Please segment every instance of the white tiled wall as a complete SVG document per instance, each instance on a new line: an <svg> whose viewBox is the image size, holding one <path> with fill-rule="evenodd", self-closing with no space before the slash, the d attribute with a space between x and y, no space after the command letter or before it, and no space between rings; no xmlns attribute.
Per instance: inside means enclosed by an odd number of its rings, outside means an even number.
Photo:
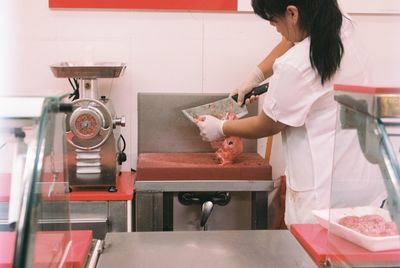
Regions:
<svg viewBox="0 0 400 268"><path fill-rule="evenodd" d="M227 92L240 84L247 74L266 54L280 38L274 29L268 23L250 13L157 12L137 12L130 10L49 10L46 0L38 1L1 1L0 8L0 60L1 94L24 95L34 95L53 94L62 90L71 90L67 80L54 78L48 65L61 61L80 61L84 60L125 62L128 66L124 76L113 81L109 80L100 81L100 88L107 96L112 84L111 96L118 115L126 115L128 124L122 131L128 142L128 153L129 161L122 167L126 170L136 165L136 138L137 134L136 117L136 93L140 91L165 92ZM400 34L400 17L396 15L366 15L352 15L359 25L372 61L373 83L389 85L400 85ZM275 177L281 174L283 169L279 139L275 139L272 156ZM260 144L260 153L263 154L263 140Z"/></svg>

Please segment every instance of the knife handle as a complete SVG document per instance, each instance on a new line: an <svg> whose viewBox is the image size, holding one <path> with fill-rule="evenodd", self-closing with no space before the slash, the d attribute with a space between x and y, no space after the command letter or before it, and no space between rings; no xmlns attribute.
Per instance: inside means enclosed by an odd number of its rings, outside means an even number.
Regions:
<svg viewBox="0 0 400 268"><path fill-rule="evenodd" d="M244 102L252 96L258 96L268 91L269 83L265 83L265 84L260 85L254 88L248 93L246 94L244 98ZM238 98L238 94L234 95L232 97L236 102Z"/></svg>

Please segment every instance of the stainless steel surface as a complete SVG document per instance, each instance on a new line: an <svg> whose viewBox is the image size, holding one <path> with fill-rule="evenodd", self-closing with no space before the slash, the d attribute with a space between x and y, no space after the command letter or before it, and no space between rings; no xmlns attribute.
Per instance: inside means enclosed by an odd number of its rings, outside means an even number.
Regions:
<svg viewBox="0 0 400 268"><path fill-rule="evenodd" d="M233 222L221 219L213 224L209 223L209 229L218 229L222 230L231 229L266 229L267 225L268 211L267 207L268 193L274 189L273 182L268 180L262 181L225 180L215 181L206 180L202 181L194 180L186 181L135 181L135 223L136 231L156 231L181 230L184 228L197 228L201 220L190 220L192 215L197 215L196 207L191 207L190 211L186 209L186 216L181 214L179 218L175 218L175 214L179 211L174 211L176 208L167 204L173 203L172 196L167 194L187 191L196 192L218 191L241 192L251 192L251 206L241 211L242 217L235 217L235 211L222 207L217 212L225 218L233 220ZM186 227L182 227L182 221L186 221ZM247 217L248 223L246 223L246 215Z"/></svg>
<svg viewBox="0 0 400 268"><path fill-rule="evenodd" d="M87 263L87 268L95 268L98 260L99 254L101 254L103 245L104 244L104 240L96 240L94 246L93 250L92 250Z"/></svg>
<svg viewBox="0 0 400 268"><path fill-rule="evenodd" d="M92 218L107 217L108 213L108 201L70 201L70 204L71 218L77 218L75 219L84 218Z"/></svg>
<svg viewBox="0 0 400 268"><path fill-rule="evenodd" d="M183 115L182 110L188 108L211 102L226 97L226 94L164 93L138 93L138 153L146 153L155 152L159 153L166 152L212 152L214 151L208 142L202 141L197 127ZM257 152L257 141L244 139L244 152ZM257 104L253 104L248 107L249 112L248 116L257 115ZM163 130L161 131L155 131L155 127Z"/></svg>
<svg viewBox="0 0 400 268"><path fill-rule="evenodd" d="M178 190L174 192L150 191L136 191L135 198L135 225L136 231L162 231L203 230L200 226L201 213L201 209L200 205L183 206L178 200L177 195ZM246 230L267 229L268 209L268 191L231 191L231 200L227 206L215 206L214 211L208 221L208 230Z"/></svg>
<svg viewBox="0 0 400 268"><path fill-rule="evenodd" d="M108 211L109 219L109 232L126 232L128 231L127 220L128 215L127 214L127 201L109 201L109 213Z"/></svg>
<svg viewBox="0 0 400 268"><path fill-rule="evenodd" d="M127 201L71 201L70 204L72 229L77 230L93 230L93 237L97 239L104 239L107 232L124 232L128 231L127 220Z"/></svg>
<svg viewBox="0 0 400 268"><path fill-rule="evenodd" d="M87 222L75 222L71 223L71 228L74 230L91 230L93 235L94 240L95 239L104 239L107 232L109 232L108 226L108 222L106 221L89 222L91 221Z"/></svg>
<svg viewBox="0 0 400 268"><path fill-rule="evenodd" d="M0 203L0 232L3 231L13 231L13 229L8 222L9 206L9 202L4 201L2 201Z"/></svg>
<svg viewBox="0 0 400 268"><path fill-rule="evenodd" d="M116 142L117 133L114 129L114 119L116 116L110 100L102 99L101 101L93 99L79 99L73 102L74 108L74 113L66 115L66 131L65 136L68 143L67 148L68 155L67 162L68 168L66 172L72 187L94 187L113 188L116 184L116 178L119 171L119 167L116 162L117 147Z"/></svg>
<svg viewBox="0 0 400 268"><path fill-rule="evenodd" d="M135 225L136 231L163 231L164 229L164 200L162 192L135 192ZM165 212L171 212L169 210ZM169 215L170 218L173 215Z"/></svg>
<svg viewBox="0 0 400 268"><path fill-rule="evenodd" d="M114 127L117 126L125 127L126 123L126 119L125 116L121 116L120 118L115 118L113 121L113 125Z"/></svg>
<svg viewBox="0 0 400 268"><path fill-rule="evenodd" d="M207 201L202 204L201 213L201 215L200 226L205 228L206 231L206 226L205 226L209 217L210 216L213 209L214 205L211 201Z"/></svg>
<svg viewBox="0 0 400 268"><path fill-rule="evenodd" d="M144 191L155 192L159 191L166 192L191 191L257 191L272 191L274 186L273 181L269 180L260 181L244 180L221 180L217 181L203 180L189 180L185 181L135 181L135 191Z"/></svg>
<svg viewBox="0 0 400 268"><path fill-rule="evenodd" d="M4 220L7 221L9 209L9 202L7 201L0 201L0 220Z"/></svg>
<svg viewBox="0 0 400 268"><path fill-rule="evenodd" d="M335 91L335 100L339 102L339 103L359 112L364 114L368 114L376 118L400 117L400 95L390 94L373 94L353 93L349 94L349 92L343 91Z"/></svg>
<svg viewBox="0 0 400 268"><path fill-rule="evenodd" d="M75 147L82 150L92 150L100 147L105 143L112 133L113 125L113 116L107 106L100 101L92 99L78 99L71 104L73 104L74 110L72 114L68 114L66 118L66 138L68 142Z"/></svg>
<svg viewBox="0 0 400 268"><path fill-rule="evenodd" d="M80 62L61 62L50 66L51 69L55 77L62 78L82 78L86 79L105 78L114 78L118 77L123 74L123 73L126 68L126 63L106 62L98 62L87 64Z"/></svg>
<svg viewBox="0 0 400 268"><path fill-rule="evenodd" d="M213 211L207 221L207 230L215 231L216 230L248 230L252 229L252 205L251 192L229 192L230 200L227 204L223 206L216 204L214 206ZM200 231L204 229L200 226L201 218L201 205L199 204L185 205L180 202L178 197L178 193L173 194L173 207L171 210L172 214L173 230L176 231Z"/></svg>
<svg viewBox="0 0 400 268"><path fill-rule="evenodd" d="M151 232L129 233L108 233L105 240L105 248L99 259L97 267L102 268L116 267L120 268L131 267L159 267L190 268L219 267L239 268L248 267L255 268L259 267L300 268L306 268L317 267L302 247L288 230L259 231L221 231L199 232Z"/></svg>
<svg viewBox="0 0 400 268"><path fill-rule="evenodd" d="M227 97L220 100L210 103L205 104L198 106L182 110L182 111L187 118L195 124L198 118L203 115L212 115L218 118L222 119L226 117L227 113L232 112L236 114L237 118L241 118L248 114L247 108L245 105L241 106L234 100L230 97Z"/></svg>
<svg viewBox="0 0 400 268"><path fill-rule="evenodd" d="M79 79L79 98L83 99L87 98L88 99L97 99L99 98L98 85L98 79L96 78L92 78L88 79L84 78L85 79ZM73 79L77 79L79 78L75 78Z"/></svg>
<svg viewBox="0 0 400 268"><path fill-rule="evenodd" d="M127 232L132 232L132 231L134 228L133 224L134 222L133 215L134 217L133 208L133 200L130 200L126 202L127 206L126 208L126 212Z"/></svg>
<svg viewBox="0 0 400 268"><path fill-rule="evenodd" d="M76 148L68 143L67 146L67 151L70 156L67 161L68 168L65 170L71 187L110 187L116 185L116 179L118 172L117 166L115 160L116 151L115 144L116 144L114 135L111 135L101 147L100 152L96 153L100 157L96 160L85 161L89 171L87 172L78 172L78 168L83 168L78 164L83 161L77 159L81 153L77 153ZM89 165L93 162L99 164L97 169ZM91 153L91 150L86 150L86 154Z"/></svg>
<svg viewBox="0 0 400 268"><path fill-rule="evenodd" d="M388 207L392 218L395 222L399 230L400 228L400 168L399 161L397 157L385 128L383 124L378 123L376 128L378 131L377 135L380 139L381 145L379 149L379 152L382 158L381 160L380 167L385 180L384 179L385 184L388 194ZM400 121L396 127L400 128ZM400 148L395 148L398 150Z"/></svg>

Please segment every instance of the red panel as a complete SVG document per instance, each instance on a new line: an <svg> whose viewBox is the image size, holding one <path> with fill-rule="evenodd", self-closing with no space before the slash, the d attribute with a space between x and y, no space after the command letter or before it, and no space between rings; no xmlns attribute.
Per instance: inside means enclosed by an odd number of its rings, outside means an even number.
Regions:
<svg viewBox="0 0 400 268"><path fill-rule="evenodd" d="M105 8L128 9L151 10L206 10L237 11L237 0L49 0L49 8Z"/></svg>
<svg viewBox="0 0 400 268"><path fill-rule="evenodd" d="M74 191L69 194L69 200L74 201L95 201L99 200L120 201L127 201L133 199L134 185L134 181L135 173L127 172L122 172L121 176L117 176L117 192L111 193L105 190L94 190L90 191L82 190L78 190ZM10 186L11 174L0 174L0 202L8 202L10 194ZM42 189L42 193L47 193L48 191L49 184L44 184ZM63 193L59 198L64 201L65 195ZM43 194L43 199L48 199L47 194ZM52 199L57 199L57 196L52 196Z"/></svg>
<svg viewBox="0 0 400 268"><path fill-rule="evenodd" d="M365 86L350 85L336 84L335 86L334 84L334 89L340 91L344 91L356 93L373 94L400 94L400 88L398 87L393 87Z"/></svg>
<svg viewBox="0 0 400 268"><path fill-rule="evenodd" d="M59 264L62 257L60 253L65 252L68 248L68 244L70 240L70 234L69 229L65 231L40 231L36 233L34 253L34 267L56 267L58 262Z"/></svg>
<svg viewBox="0 0 400 268"><path fill-rule="evenodd" d="M122 172L121 176L117 176L117 192L111 193L106 190L97 190L93 191L79 190L73 190L69 195L69 199L72 201L98 201L102 200L109 201L128 201L133 199L134 185L134 181L135 173L127 172Z"/></svg>
<svg viewBox="0 0 400 268"><path fill-rule="evenodd" d="M14 256L14 252L16 237L16 233L14 232L0 232L0 268L11 268L12 266Z"/></svg>

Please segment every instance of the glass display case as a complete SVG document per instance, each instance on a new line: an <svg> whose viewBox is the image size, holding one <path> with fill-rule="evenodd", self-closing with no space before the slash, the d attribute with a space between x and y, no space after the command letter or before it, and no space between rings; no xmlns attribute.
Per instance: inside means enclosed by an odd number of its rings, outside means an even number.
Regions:
<svg viewBox="0 0 400 268"><path fill-rule="evenodd" d="M36 97L0 97L0 155L1 159L0 178L0 267L64 267L65 260L71 246L71 236L69 216L68 185L64 176L65 161L63 152L64 134L63 122L66 115L62 112L71 107L61 102L61 98L55 97L40 98Z"/></svg>
<svg viewBox="0 0 400 268"><path fill-rule="evenodd" d="M335 134L335 145L333 149L334 154L332 168L332 176L330 198L330 209L325 211L315 211L315 215L321 226L327 229L327 250L326 263L331 267L400 267L400 211L399 205L400 189L400 169L399 165L400 133L400 88L368 87L341 85L335 85L335 99L339 104L337 124Z"/></svg>

